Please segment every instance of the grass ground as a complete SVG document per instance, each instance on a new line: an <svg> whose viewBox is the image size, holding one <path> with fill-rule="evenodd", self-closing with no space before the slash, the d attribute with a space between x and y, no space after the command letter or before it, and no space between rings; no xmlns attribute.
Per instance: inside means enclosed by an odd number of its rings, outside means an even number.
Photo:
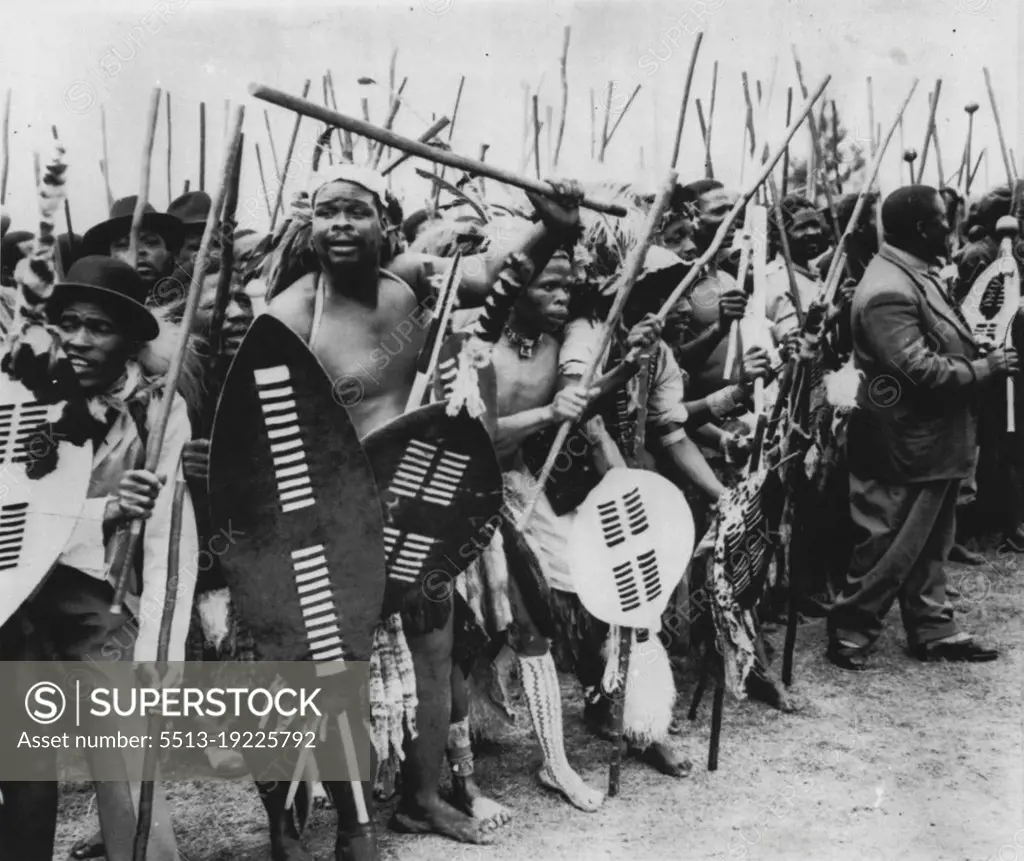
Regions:
<svg viewBox="0 0 1024 861"><path fill-rule="evenodd" d="M990 554L984 568L950 568L950 578L963 594L955 603L961 624L1001 650L1001 660L984 665L923 664L908 656L895 610L869 671L856 675L836 669L824 659L825 622L812 619L800 627L793 696L799 711L787 715L753 702L738 703L727 698L719 770L705 771L711 699L707 697L697 720L673 742L696 763L690 778L668 779L631 760L624 765L621 793L595 815L576 811L539 788L532 776L541 756L528 731L512 731L499 747L478 753L477 770L482 788L517 814L492 847L463 846L437 838L397 836L384 827L392 806L380 811L383 857L397 861L546 861L550 859L871 859L935 859L965 861L1024 858L1024 831L1016 848L1012 837L1024 824L1024 745L1022 741L1022 681L1024 674L1024 560ZM255 861L269 857L264 815L251 783L179 784L171 788L181 856L188 861ZM594 786L605 783L609 745L590 736L581 723L579 690L564 679L565 731L570 759ZM63 795L56 858L64 859L71 844L97 826L90 788L68 787ZM333 858L333 810L315 811L306 833L316 858ZM678 709L684 711L696 681L692 673L681 687Z"/></svg>

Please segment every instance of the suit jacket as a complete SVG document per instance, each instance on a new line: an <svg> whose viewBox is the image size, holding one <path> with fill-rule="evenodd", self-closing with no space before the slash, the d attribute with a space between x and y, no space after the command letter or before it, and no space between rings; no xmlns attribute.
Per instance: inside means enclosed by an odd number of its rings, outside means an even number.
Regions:
<svg viewBox="0 0 1024 861"><path fill-rule="evenodd" d="M936 274L925 262L885 244L878 255L871 261L854 295L851 318L855 366L864 373L859 395L859 407L851 416L848 440L849 469L856 475L890 484L907 484L933 480L965 478L970 470L976 450L976 400L982 386L992 377L989 365L980 355L968 327L953 308Z"/></svg>

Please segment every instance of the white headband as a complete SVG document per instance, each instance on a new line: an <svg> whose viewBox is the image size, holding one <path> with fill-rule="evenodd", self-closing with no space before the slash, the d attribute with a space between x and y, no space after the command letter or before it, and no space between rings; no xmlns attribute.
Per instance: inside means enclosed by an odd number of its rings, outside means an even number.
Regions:
<svg viewBox="0 0 1024 861"><path fill-rule="evenodd" d="M375 195L382 207L386 207L386 181L380 173L370 168L347 163L330 166L316 173L311 177L308 189L311 204L313 203L316 193L326 185L338 181L344 181L360 186Z"/></svg>

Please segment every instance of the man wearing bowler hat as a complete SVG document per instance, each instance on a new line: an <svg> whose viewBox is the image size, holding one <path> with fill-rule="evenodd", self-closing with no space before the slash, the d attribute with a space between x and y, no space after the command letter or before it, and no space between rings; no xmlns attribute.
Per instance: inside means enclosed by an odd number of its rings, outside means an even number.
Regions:
<svg viewBox="0 0 1024 861"><path fill-rule="evenodd" d="M46 302L46 315L59 331L61 346L90 404L95 421L93 466L85 505L71 537L40 590L22 607L47 654L56 660L84 662L96 674L112 661L134 661L145 685L175 684L173 667L162 680L153 668L166 592L174 477L180 477L179 460L191 433L185 401L175 392L157 470L139 469L165 393L163 378L148 376L137 359L140 350L159 333L158 321L144 304L148 286L131 266L110 256L86 256L74 264ZM102 750L104 774L116 768L119 778L96 783L97 804L106 856L111 861L131 860L142 752ZM141 554L130 580L125 613L110 612L114 588L107 572L120 570L115 556L123 550L114 535L135 519L145 520ZM153 823L148 854L150 861L177 860L170 807L158 782L155 793ZM183 575L179 581L170 637L169 662L183 661L195 578ZM27 861L52 857L52 848L39 847L38 838L53 829L34 827L35 844L25 845L27 824L3 820L0 846L20 848L12 857ZM186 493L179 555L182 571L197 571L197 543L194 510ZM96 724L86 731L98 734L145 732L122 717L114 727L107 718L82 717ZM36 811L37 818L56 817L56 794L49 809ZM4 793L31 791L31 785L5 784Z"/></svg>
<svg viewBox="0 0 1024 861"><path fill-rule="evenodd" d="M175 276L176 256L181 247L184 235L184 226L179 218L173 215L156 211L150 204L145 203L138 243L137 260L129 260L129 236L137 197L130 196L116 201L111 208L108 219L90 228L83 237L81 256L104 255L116 258L134 266L145 287L145 303L152 305L166 305L183 298L184 293Z"/></svg>
<svg viewBox="0 0 1024 861"><path fill-rule="evenodd" d="M199 250L212 204L211 198L203 191L190 191L175 199L168 208L167 213L179 219L183 226L182 242L177 254L176 262L183 271L191 273ZM219 236L216 232L212 237L207 274L218 272L220 263L220 245Z"/></svg>

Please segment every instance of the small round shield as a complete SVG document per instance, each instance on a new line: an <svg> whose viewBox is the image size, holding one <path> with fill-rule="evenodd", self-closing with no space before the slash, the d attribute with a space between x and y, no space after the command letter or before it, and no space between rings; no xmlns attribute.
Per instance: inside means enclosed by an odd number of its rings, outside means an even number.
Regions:
<svg viewBox="0 0 1024 861"><path fill-rule="evenodd" d="M693 552L695 531L691 512L681 491L666 479L651 471L617 468L607 473L578 509L568 540L569 569L580 600L590 613L606 623L637 628L654 627L686 569Z"/></svg>

